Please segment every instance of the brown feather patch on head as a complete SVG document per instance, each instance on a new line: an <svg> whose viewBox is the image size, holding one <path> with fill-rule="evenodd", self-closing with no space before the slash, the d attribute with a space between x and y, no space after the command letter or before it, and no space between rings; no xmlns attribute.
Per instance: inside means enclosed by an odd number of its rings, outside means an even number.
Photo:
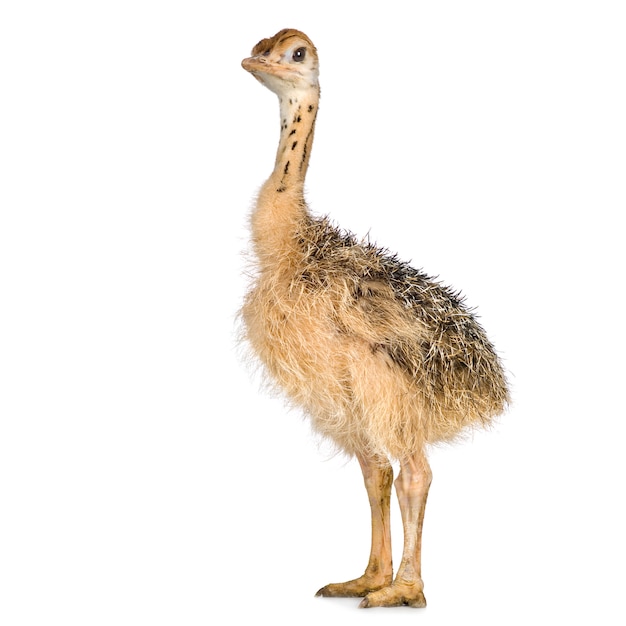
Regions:
<svg viewBox="0 0 626 626"><path fill-rule="evenodd" d="M310 46L313 53L317 56L317 51L314 45L308 36L299 30L293 29L283 29L271 37L263 39L256 44L252 50L252 56L268 53L278 45L293 37L298 37L305 41Z"/></svg>

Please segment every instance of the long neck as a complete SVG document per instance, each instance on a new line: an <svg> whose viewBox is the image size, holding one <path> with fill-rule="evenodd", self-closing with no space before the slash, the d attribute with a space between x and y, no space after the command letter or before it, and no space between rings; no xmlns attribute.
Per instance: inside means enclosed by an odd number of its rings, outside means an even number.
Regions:
<svg viewBox="0 0 626 626"><path fill-rule="evenodd" d="M302 194L313 141L314 130L319 100L319 90L295 94L291 97L285 96L280 98L281 132L274 170L270 178L275 185L277 194L289 189Z"/></svg>
<svg viewBox="0 0 626 626"><path fill-rule="evenodd" d="M287 258L296 238L294 236L308 215L304 197L304 183L312 147L315 123L319 100L319 89L312 89L305 92L300 92L280 97L280 114L281 118L280 139L273 172L261 189L251 221L253 238L257 254L262 265L275 262L278 258Z"/></svg>

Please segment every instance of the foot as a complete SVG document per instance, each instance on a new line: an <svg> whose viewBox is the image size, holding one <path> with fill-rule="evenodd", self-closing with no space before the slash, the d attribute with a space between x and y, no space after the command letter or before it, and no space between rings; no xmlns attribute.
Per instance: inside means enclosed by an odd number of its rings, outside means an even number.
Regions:
<svg viewBox="0 0 626 626"><path fill-rule="evenodd" d="M406 606L416 608L422 608L426 607L426 600L423 593L422 586L410 585L395 582L388 586L374 591L366 595L359 606L360 608L383 607Z"/></svg>
<svg viewBox="0 0 626 626"><path fill-rule="evenodd" d="M391 582L392 577L376 577L364 575L359 578L343 583L329 584L319 590L315 596L334 597L362 597L366 596L372 592L387 587Z"/></svg>

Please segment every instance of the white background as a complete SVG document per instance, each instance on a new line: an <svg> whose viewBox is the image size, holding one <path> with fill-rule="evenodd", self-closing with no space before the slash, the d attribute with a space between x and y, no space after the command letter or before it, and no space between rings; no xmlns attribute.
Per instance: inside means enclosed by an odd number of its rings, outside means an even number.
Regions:
<svg viewBox="0 0 626 626"><path fill-rule="evenodd" d="M500 1L279 3L186 1L30 2L3 2L0 15L0 622L4 624L198 624L297 623L546 624L624 624L624 558L624 226L626 153L625 18L619 2ZM278 133L277 100L239 67L253 44L284 27L300 28L314 40L321 57L322 100L308 184L310 207L371 238L466 293L510 370L515 405L493 431L432 453L434 479L426 515L423 566L429 608L357 611L358 601L313 598L318 587L359 575L367 562L370 535L367 502L357 466L317 445L302 417L262 393L236 352L234 319L245 288L246 221L255 192L271 170ZM394 496L395 561L399 562L400 525Z"/></svg>

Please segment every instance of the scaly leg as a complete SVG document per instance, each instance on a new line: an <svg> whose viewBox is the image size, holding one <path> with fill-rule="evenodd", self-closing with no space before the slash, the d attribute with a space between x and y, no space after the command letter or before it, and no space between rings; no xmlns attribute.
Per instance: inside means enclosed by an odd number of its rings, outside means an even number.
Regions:
<svg viewBox="0 0 626 626"><path fill-rule="evenodd" d="M426 606L421 575L421 538L425 507L428 491L432 478L431 470L424 456L419 455L401 462L401 469L395 484L401 510L404 532L404 544L402 561L392 585L368 594L359 605L363 608L382 606L397 606L406 605L418 608Z"/></svg>
<svg viewBox="0 0 626 626"><path fill-rule="evenodd" d="M373 591L387 586L391 583L393 575L392 566L390 518L390 496L393 477L393 470L388 461L379 457L371 458L358 457L359 462L362 470L371 508L372 537L370 558L364 574L359 578L343 583L329 584L318 591L316 595L332 597L362 597Z"/></svg>

